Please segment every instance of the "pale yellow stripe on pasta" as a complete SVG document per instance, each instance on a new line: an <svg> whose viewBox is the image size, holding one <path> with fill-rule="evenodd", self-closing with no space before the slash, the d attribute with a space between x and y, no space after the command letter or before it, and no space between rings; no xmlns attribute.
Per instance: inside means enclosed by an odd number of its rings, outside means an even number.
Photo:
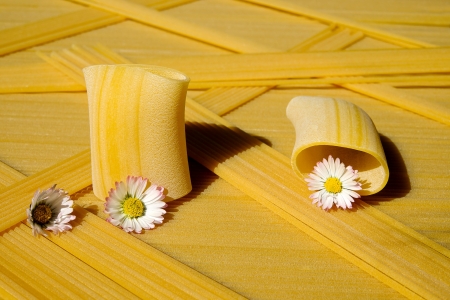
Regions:
<svg viewBox="0 0 450 300"><path fill-rule="evenodd" d="M95 126L98 131L91 130L91 157L94 166L92 176L98 179L101 182L93 181L94 191L99 198L107 198L109 189L114 187L114 182L122 181L126 180L126 176L133 175L127 170L135 169L137 174L142 174L141 165L139 159L139 140L136 138L139 119L139 110L129 110L125 113L123 119L119 114L124 112L120 106L120 102L130 102L131 107L138 108L139 102L133 99L139 100L140 89L129 96L134 96L132 101L123 101L125 93L121 91L127 90L131 86L138 84L142 79L130 72L126 77L127 69L119 68L112 72L107 69L91 73L87 78L90 89L95 91L95 96L88 95L88 101L98 105L99 109L94 113L90 114L90 124ZM127 137L124 129L128 127L134 128ZM129 149L126 147L128 140L132 142ZM122 124L123 120L128 123L134 122L131 124ZM95 141L92 137L97 134ZM128 116L131 122L127 122ZM118 158L123 158L123 165L121 160ZM131 83L127 83L129 79Z"/></svg>

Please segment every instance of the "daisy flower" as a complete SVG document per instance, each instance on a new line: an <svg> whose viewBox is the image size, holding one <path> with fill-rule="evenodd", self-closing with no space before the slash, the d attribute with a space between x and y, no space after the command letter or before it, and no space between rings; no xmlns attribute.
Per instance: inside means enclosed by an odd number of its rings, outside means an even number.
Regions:
<svg viewBox="0 0 450 300"><path fill-rule="evenodd" d="M164 218L162 216L167 212L163 209L168 205L162 201L166 196L163 194L164 188L153 184L146 189L148 180L144 178L128 176L126 182L116 183L116 189L111 189L105 203L105 212L110 215L107 221L116 226L121 226L124 231L131 232L141 233L142 229L151 229L155 227L155 224L161 224Z"/></svg>
<svg viewBox="0 0 450 300"><path fill-rule="evenodd" d="M317 203L317 205L325 210L330 209L335 204L343 209L352 208L352 202L354 202L354 198L360 198L360 195L355 190L361 190L361 183L355 181L359 178L357 170L353 170L351 166L345 167L338 157L335 161L330 154L328 160L324 159L315 166L314 167L314 171L305 179L308 183L308 190L317 191L309 196L313 200L313 204Z"/></svg>
<svg viewBox="0 0 450 300"><path fill-rule="evenodd" d="M61 232L72 229L72 226L68 223L76 218L74 215L70 215L73 211L73 202L64 190L55 188L56 184L50 188L41 192L37 190L27 211L27 221L32 227L33 236L42 235L47 236L43 229L51 231L55 234L59 234Z"/></svg>

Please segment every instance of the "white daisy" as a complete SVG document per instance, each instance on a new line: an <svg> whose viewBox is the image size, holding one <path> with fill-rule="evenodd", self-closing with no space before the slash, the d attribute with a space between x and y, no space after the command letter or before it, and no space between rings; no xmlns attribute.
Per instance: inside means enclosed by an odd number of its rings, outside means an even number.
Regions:
<svg viewBox="0 0 450 300"><path fill-rule="evenodd" d="M28 222L32 227L32 231L35 237L39 234L46 236L48 235L43 230L53 231L54 234L58 234L61 232L72 229L72 226L68 223L76 218L74 215L70 215L73 211L73 202L64 190L60 189L55 189L56 184L50 188L41 192L37 190L27 211L27 218Z"/></svg>
<svg viewBox="0 0 450 300"><path fill-rule="evenodd" d="M116 183L116 189L111 189L105 203L105 212L111 216L106 220L116 226L120 225L124 231L129 232L135 231L137 233L141 233L142 229L151 229L155 227L155 224L161 224L164 218L162 216L167 212L163 209L168 205L162 201L166 196L163 194L164 188L153 184L146 190L148 180L144 178L128 176L125 184L124 182Z"/></svg>
<svg viewBox="0 0 450 300"><path fill-rule="evenodd" d="M352 202L354 202L354 198L360 198L359 194L354 191L361 190L361 183L355 181L359 178L357 170L353 170L351 166L346 167L338 158L335 161L330 154L328 161L324 158L322 162L318 162L313 171L309 176L310 178L305 179L308 183L309 190L318 191L310 195L314 205L314 203L326 210L330 209L335 204L343 209L352 208Z"/></svg>

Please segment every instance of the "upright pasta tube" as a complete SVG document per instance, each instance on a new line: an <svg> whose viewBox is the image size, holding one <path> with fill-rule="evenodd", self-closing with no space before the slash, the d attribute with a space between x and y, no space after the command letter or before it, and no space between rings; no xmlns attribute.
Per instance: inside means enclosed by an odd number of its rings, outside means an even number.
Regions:
<svg viewBox="0 0 450 300"><path fill-rule="evenodd" d="M95 65L83 69L86 82L89 108L93 190L96 196L103 199L108 195L108 190L112 188L117 181L124 181L128 175L146 177L153 183L164 187L167 191L166 201L177 199L189 193L192 189L189 172L186 147L184 114L185 110L185 101L189 77L175 70L162 67L145 65Z"/></svg>
<svg viewBox="0 0 450 300"><path fill-rule="evenodd" d="M312 172L315 164L330 155L341 160L346 166L351 165L354 169L359 171L359 175L363 190L357 192L362 195L369 195L380 191L387 183L389 176L388 166L379 135L371 119L361 108L347 101L336 99L320 97L299 96L292 99L287 108L287 115L295 128L296 140L291 159L293 169L299 175L305 177Z"/></svg>

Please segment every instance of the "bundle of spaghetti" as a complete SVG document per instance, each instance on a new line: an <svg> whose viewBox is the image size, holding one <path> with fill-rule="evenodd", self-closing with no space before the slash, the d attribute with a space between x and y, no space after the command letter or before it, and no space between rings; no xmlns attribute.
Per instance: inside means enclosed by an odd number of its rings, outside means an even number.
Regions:
<svg viewBox="0 0 450 300"><path fill-rule="evenodd" d="M445 124L450 125L450 107L445 103L440 103L436 101L429 101L425 98L406 93L387 84L374 83L370 84L360 83L352 83L348 82L340 85L347 89L367 95L379 100L384 101L397 106L414 112L429 118ZM319 51L339 50L339 46L331 37L329 38L317 43L310 48ZM353 41L349 35L344 35L341 39L344 44L346 39L350 42ZM444 78L449 78L445 75L440 75ZM335 80L334 84L339 84ZM335 35L336 37L339 33Z"/></svg>
<svg viewBox="0 0 450 300"><path fill-rule="evenodd" d="M39 93L65 91L85 91L84 87L59 71L53 66L46 62L36 63L17 65L2 66L0 74L0 93L15 93L32 92ZM35 75L39 73L39 77Z"/></svg>
<svg viewBox="0 0 450 300"><path fill-rule="evenodd" d="M58 298L62 296L70 298L91 297L106 297L114 299L120 299L124 297L135 300L136 296L91 267L87 265L45 238L37 239L33 236L29 227L21 224L3 233L0 238L0 247L2 251L2 274L10 274L14 276L8 276L12 281L8 284L0 286L0 291L6 291L1 295L7 297L35 299L33 298ZM40 278L45 274L46 279Z"/></svg>
<svg viewBox="0 0 450 300"><path fill-rule="evenodd" d="M377 84L344 84L343 87L375 98L395 105L404 109L412 111L429 118L450 126L450 106L446 103L441 103L437 101L427 101L428 99L418 96L406 93L389 85Z"/></svg>
<svg viewBox="0 0 450 300"><path fill-rule="evenodd" d="M301 42L289 50L289 52L301 52L306 51L316 44L334 35L338 29L338 28L335 24L331 24L326 28L305 40Z"/></svg>
<svg viewBox="0 0 450 300"><path fill-rule="evenodd" d="M277 79L323 77L350 76L363 76L381 74L387 75L418 74L441 73L450 71L450 51L446 48L438 48L434 49L373 50L344 52L298 53L246 54L237 55L203 56L159 57L135 62L158 65L174 68L189 74L193 82L199 84L210 81L214 83L222 81L253 80L273 80ZM380 57L375 62L372 57ZM333 80L328 78L323 80L329 82ZM67 65L74 64L72 59ZM59 58L60 62L65 62L63 58ZM340 77L337 81L344 81ZM78 69L83 65L77 65ZM355 80L350 77L350 81Z"/></svg>
<svg viewBox="0 0 450 300"><path fill-rule="evenodd" d="M9 166L2 162L0 162L0 190L5 187L10 185L24 178L24 175L18 171Z"/></svg>
<svg viewBox="0 0 450 300"><path fill-rule="evenodd" d="M335 84L340 85L356 83L385 83L397 87L415 87L419 86L432 87L449 86L450 76L446 74L435 75L429 74L431 75L415 75L381 76L328 77L322 78L295 79L249 80L223 81L214 81L192 82L189 87L193 90L202 90L216 87L252 87L275 86L278 88L285 88L306 87L308 86L317 87Z"/></svg>
<svg viewBox="0 0 450 300"><path fill-rule="evenodd" d="M186 22L141 5L122 0L114 0L110 1L100 0L74 0L72 1L95 7L118 14L145 24L153 26L188 37L235 52L274 52L276 49L233 36L204 27L198 26L192 23Z"/></svg>
<svg viewBox="0 0 450 300"><path fill-rule="evenodd" d="M443 14L423 12L421 13L401 13L381 14L362 15L360 16L354 16L353 19L362 22L374 23L393 24L423 25L428 26L435 26L446 27L450 26L450 14L444 12Z"/></svg>
<svg viewBox="0 0 450 300"><path fill-rule="evenodd" d="M287 12L303 16L305 16L331 24L341 25L341 26L361 31L368 36L384 41L407 48L432 47L430 44L418 41L384 31L343 18L332 16L305 8L297 3L290 2L283 0L270 1L266 0L245 0L245 1L265 6Z"/></svg>
<svg viewBox="0 0 450 300"><path fill-rule="evenodd" d="M57 39L116 23L124 20L123 17L98 10L88 8L35 22L4 30L0 32L0 55L2 55L37 45Z"/></svg>
<svg viewBox="0 0 450 300"><path fill-rule="evenodd" d="M126 19L119 15L92 8L82 8L75 11L57 16L0 31L0 55L4 55L13 52L48 42L95 29L120 22ZM154 9L161 10L171 8L177 5L182 5L193 0L173 0L164 2L156 1L149 1L148 5L153 6Z"/></svg>
<svg viewBox="0 0 450 300"><path fill-rule="evenodd" d="M357 42L365 37L361 31L356 31L348 29L341 29L327 39L321 41L310 46L307 50L308 52L321 51L335 51L342 50L348 47ZM302 51L306 51L303 48Z"/></svg>
<svg viewBox="0 0 450 300"><path fill-rule="evenodd" d="M174 68L189 74L193 82L212 81L301 78L340 76L355 76L408 74L441 73L450 71L450 50L446 48L431 48L429 49L366 50L361 51L314 52L306 53L274 53L204 56L188 56L170 57L144 58L134 61L135 63L154 64Z"/></svg>
<svg viewBox="0 0 450 300"><path fill-rule="evenodd" d="M228 289L174 260L153 248L137 240L114 226L106 226L105 221L76 206L75 211L77 217L74 229L66 234L59 237L51 237L50 240L89 265L103 273L107 273L110 278L126 288L133 291L138 297L143 298L153 297L158 298L181 298L185 299L196 298L212 298L219 297L225 299L236 299L241 297Z"/></svg>

